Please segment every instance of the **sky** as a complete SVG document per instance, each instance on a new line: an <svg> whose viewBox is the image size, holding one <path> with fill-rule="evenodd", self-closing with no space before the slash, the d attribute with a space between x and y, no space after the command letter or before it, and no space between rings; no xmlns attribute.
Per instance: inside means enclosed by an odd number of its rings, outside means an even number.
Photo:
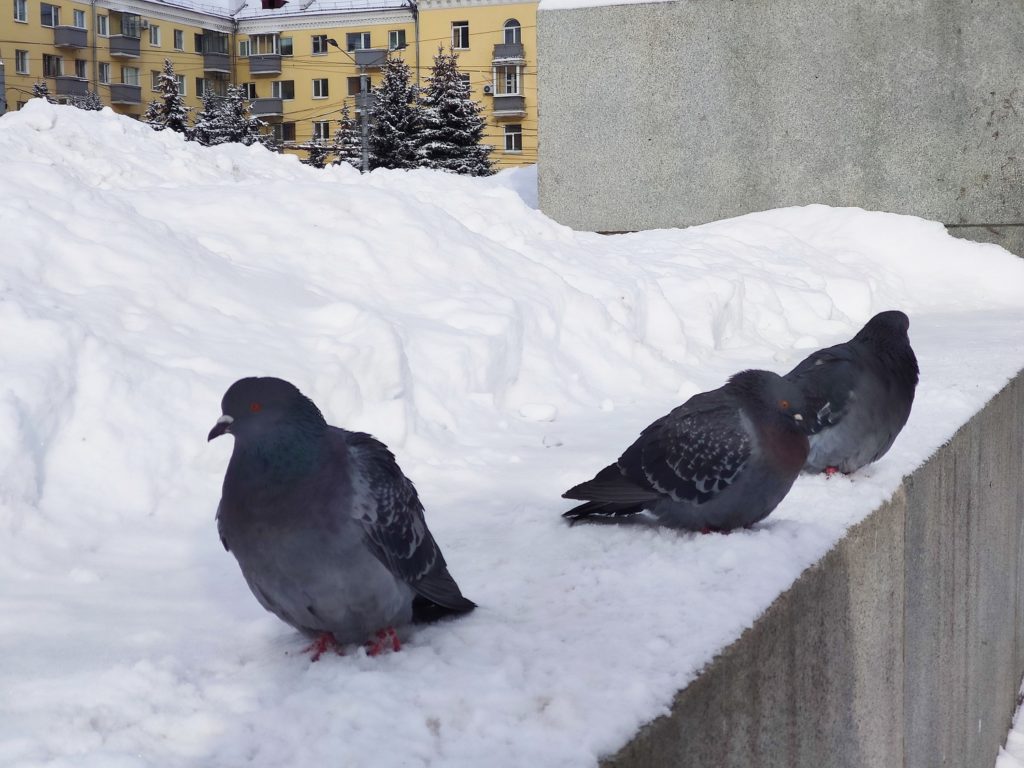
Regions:
<svg viewBox="0 0 1024 768"><path fill-rule="evenodd" d="M376 171L364 177L346 165L318 171L259 147L201 147L108 111L86 112L36 101L0 119L0 218L6 256L0 266L0 635L0 765L20 767L269 766L309 764L400 766L590 766L622 745L797 578L1024 367L1024 262L996 246L953 239L939 223L893 214L813 206L762 212L696 227L613 236L571 231L537 211L535 168L475 180L431 171ZM214 519L231 438L206 443L228 385L250 374L287 378L315 401L331 424L370 432L388 444L418 489L432 531L464 593L481 606L469 616L406 632L403 651L370 658L360 649L310 663L302 636L261 609L218 539ZM755 528L725 536L563 523L561 493L615 459L646 425L695 393L720 386L731 373L754 366L782 373L819 347L847 340L874 312L906 311L922 377L909 423L885 458L850 477L801 476L777 510Z"/></svg>

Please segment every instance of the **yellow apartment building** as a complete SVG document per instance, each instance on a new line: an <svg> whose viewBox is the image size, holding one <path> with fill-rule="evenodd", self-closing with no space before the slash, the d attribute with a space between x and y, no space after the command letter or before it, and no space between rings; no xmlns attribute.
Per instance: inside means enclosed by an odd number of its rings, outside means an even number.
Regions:
<svg viewBox="0 0 1024 768"><path fill-rule="evenodd" d="M451 0L251 0L230 9L182 0L181 4L146 0L96 0L92 3L9 0L14 9L0 13L0 113L19 108L31 97L33 84L46 82L50 95L62 100L95 92L104 104L123 114L139 118L156 94L156 79L166 58L171 60L187 105L199 110L204 92L224 93L229 83L244 84L255 114L268 122L286 148L319 137L330 142L337 127L342 104L347 102L354 117L359 118L366 98L360 95L362 76L371 90L379 83L381 67L387 56L401 56L423 86L438 48L455 50L474 99L482 103L487 124L485 141L496 147L492 157L496 168L537 162L536 3Z"/></svg>

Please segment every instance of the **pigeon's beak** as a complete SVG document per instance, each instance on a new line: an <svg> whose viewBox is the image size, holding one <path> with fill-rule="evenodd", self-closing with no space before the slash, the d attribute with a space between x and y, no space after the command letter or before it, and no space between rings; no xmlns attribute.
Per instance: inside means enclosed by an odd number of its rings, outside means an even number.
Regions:
<svg viewBox="0 0 1024 768"><path fill-rule="evenodd" d="M230 427L234 420L230 415L222 415L216 422L214 426L209 433L208 438L208 442L219 436L230 431Z"/></svg>

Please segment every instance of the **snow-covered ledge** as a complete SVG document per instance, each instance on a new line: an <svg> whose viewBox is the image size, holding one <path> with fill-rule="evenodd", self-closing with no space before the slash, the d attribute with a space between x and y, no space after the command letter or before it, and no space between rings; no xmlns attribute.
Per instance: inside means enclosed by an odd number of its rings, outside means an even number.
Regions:
<svg viewBox="0 0 1024 768"><path fill-rule="evenodd" d="M604 766L783 766L798 768L959 766L965 768L991 768L1008 730L1024 665L1024 533L1024 429L1024 375L1022 371L923 465L906 477L891 499L849 531L819 563L809 569L745 632L676 697L670 714L649 724Z"/></svg>

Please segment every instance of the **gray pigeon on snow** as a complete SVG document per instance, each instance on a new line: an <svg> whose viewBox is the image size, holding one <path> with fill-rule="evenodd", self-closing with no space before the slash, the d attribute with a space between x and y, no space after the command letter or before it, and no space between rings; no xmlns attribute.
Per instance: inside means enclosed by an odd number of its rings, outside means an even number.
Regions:
<svg viewBox="0 0 1024 768"><path fill-rule="evenodd" d="M919 376L918 362L908 339L909 318L903 312L893 310L876 314L850 341L814 352L784 377L800 387L811 412L806 424L810 437L810 450L805 469L810 472L851 473L883 456L889 449L909 418Z"/></svg>
<svg viewBox="0 0 1024 768"><path fill-rule="evenodd" d="M314 403L287 381L269 377L240 379L228 389L222 400L222 414L209 434L209 441L228 432L236 439L225 477L216 519L224 548L233 553L249 586L261 605L291 626L317 638L310 649L315 661L329 646L365 642L375 633L370 652L401 647L394 626L471 611L476 605L463 596L425 522L422 506L412 482L403 474L390 451L372 436L329 426Z"/></svg>
<svg viewBox="0 0 1024 768"><path fill-rule="evenodd" d="M563 493L563 498L587 501L562 515L572 521L611 522L638 522L705 532L724 531L752 525L766 517L788 493L806 460L809 442L802 426L802 397L798 388L773 372L750 370L734 374L722 388L696 395L647 427L622 456L591 479Z"/></svg>

